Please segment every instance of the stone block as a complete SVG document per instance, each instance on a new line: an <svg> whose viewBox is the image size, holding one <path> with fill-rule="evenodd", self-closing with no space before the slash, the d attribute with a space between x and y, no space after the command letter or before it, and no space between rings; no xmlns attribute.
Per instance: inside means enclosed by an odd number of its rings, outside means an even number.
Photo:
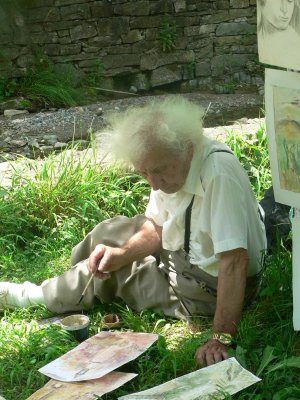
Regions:
<svg viewBox="0 0 300 400"><path fill-rule="evenodd" d="M32 9L30 13L28 13L27 20L27 21L32 22L39 22L58 21L60 20L60 15L59 8L55 7L42 7L40 8Z"/></svg>
<svg viewBox="0 0 300 400"><path fill-rule="evenodd" d="M46 54L51 56L54 55L59 55L60 53L60 45L54 44L46 44L48 45L44 46L44 50Z"/></svg>
<svg viewBox="0 0 300 400"><path fill-rule="evenodd" d="M239 71L243 69L249 59L251 60L250 55L242 54L227 54L225 55L218 55L213 58L211 64L212 72L212 76L216 76L220 77L220 76L228 74L232 74Z"/></svg>
<svg viewBox="0 0 300 400"><path fill-rule="evenodd" d="M134 43L140 41L144 39L144 34L139 30L130 30L126 35L122 35L122 39L123 43Z"/></svg>
<svg viewBox="0 0 300 400"><path fill-rule="evenodd" d="M98 2L94 5L91 5L91 14L93 18L102 18L109 17L113 16L113 7L111 3L107 1L101 1L103 2Z"/></svg>
<svg viewBox="0 0 300 400"><path fill-rule="evenodd" d="M187 3L186 5L186 0L175 0L174 4L175 12L177 13L186 11Z"/></svg>
<svg viewBox="0 0 300 400"><path fill-rule="evenodd" d="M178 15L180 16L176 16L176 26L179 27L184 27L182 28L189 26L197 26L201 23L200 22L201 17L198 15L194 16Z"/></svg>
<svg viewBox="0 0 300 400"><path fill-rule="evenodd" d="M208 34L213 33L215 32L216 28L219 25L213 24L199 24L201 25L185 27L184 30L184 34L187 36L195 36Z"/></svg>
<svg viewBox="0 0 300 400"><path fill-rule="evenodd" d="M219 24L220 22L224 22L232 20L234 18L229 14L228 10L224 11L215 11L212 13L201 17L201 23L204 24Z"/></svg>
<svg viewBox="0 0 300 400"><path fill-rule="evenodd" d="M131 18L130 23L130 28L133 29L137 29L156 28L160 28L163 20L163 16L152 15L154 16L144 17L145 16Z"/></svg>
<svg viewBox="0 0 300 400"><path fill-rule="evenodd" d="M152 72L150 80L151 86L151 87L155 87L171 83L182 80L182 75L181 68L175 65L168 65L170 66L165 66L158 68L153 71Z"/></svg>
<svg viewBox="0 0 300 400"><path fill-rule="evenodd" d="M230 7L235 8L245 8L249 7L249 0L230 0Z"/></svg>
<svg viewBox="0 0 300 400"><path fill-rule="evenodd" d="M70 36L67 36L59 38L59 43L62 44L68 44L72 42Z"/></svg>
<svg viewBox="0 0 300 400"><path fill-rule="evenodd" d="M187 46L186 48L192 50L196 50L207 46L214 41L212 37L202 38L195 37L197 38L193 38L188 41Z"/></svg>
<svg viewBox="0 0 300 400"><path fill-rule="evenodd" d="M38 44L57 43L58 43L58 36L56 32L47 33L43 32L40 33L32 34L30 36L31 43Z"/></svg>
<svg viewBox="0 0 300 400"><path fill-rule="evenodd" d="M61 45L60 48L60 54L62 55L79 54L81 51L81 43L74 43L76 44Z"/></svg>
<svg viewBox="0 0 300 400"><path fill-rule="evenodd" d="M141 59L141 70L153 70L163 65L176 64L183 64L191 61L195 59L194 51L190 50L186 51L176 51L168 53L157 52L153 52L146 54L142 54Z"/></svg>
<svg viewBox="0 0 300 400"><path fill-rule="evenodd" d="M216 8L219 9L226 10L224 9L228 10L230 6L230 4L229 0L217 0L216 3Z"/></svg>
<svg viewBox="0 0 300 400"><path fill-rule="evenodd" d="M159 0L157 1L151 2L150 7L150 14L166 14L173 13L174 9L174 8L172 0Z"/></svg>
<svg viewBox="0 0 300 400"><path fill-rule="evenodd" d="M210 63L206 62L197 62L195 66L195 75L196 77L209 76L211 75L211 67Z"/></svg>
<svg viewBox="0 0 300 400"><path fill-rule="evenodd" d="M119 45L117 46L111 46L106 48L107 54L128 54L133 53L131 45Z"/></svg>
<svg viewBox="0 0 300 400"><path fill-rule="evenodd" d="M86 4L74 4L74 5L62 7L60 9L61 16L62 20L69 20L86 19L90 18L90 10L88 5Z"/></svg>
<svg viewBox="0 0 300 400"><path fill-rule="evenodd" d="M63 30L71 28L76 26L77 24L78 26L78 21L68 20L70 21L58 21L54 23L47 23L43 24L43 27L45 31L50 31L50 32Z"/></svg>
<svg viewBox="0 0 300 400"><path fill-rule="evenodd" d="M81 23L81 24L74 27L70 29L70 34L73 41L77 41L77 40L89 38L93 37L97 35L97 30L94 24L85 23Z"/></svg>
<svg viewBox="0 0 300 400"><path fill-rule="evenodd" d="M26 68L30 66L35 64L36 60L34 56L32 54L28 54L26 55L22 55L17 58L16 63L17 66L22 68Z"/></svg>
<svg viewBox="0 0 300 400"><path fill-rule="evenodd" d="M231 23L221 23L217 28L216 32L216 36L223 36L242 35L255 34L256 32L256 26L245 22L236 23L238 22L233 22Z"/></svg>
<svg viewBox="0 0 300 400"><path fill-rule="evenodd" d="M63 29L65 30L61 30L57 31L58 36L60 37L64 37L69 36L69 30L67 29Z"/></svg>
<svg viewBox="0 0 300 400"><path fill-rule="evenodd" d="M129 17L114 17L110 18L102 19L98 24L98 34L101 36L110 36L112 44L116 44L115 39L121 37L121 35L126 35L129 31L130 30L129 25Z"/></svg>
<svg viewBox="0 0 300 400"><path fill-rule="evenodd" d="M198 61L204 61L209 60L212 58L214 54L213 41L211 41L208 45L195 50L195 59Z"/></svg>
<svg viewBox="0 0 300 400"><path fill-rule="evenodd" d="M127 16L140 16L149 15L150 12L149 1L138 1L134 2L130 2L114 6L114 14L118 15Z"/></svg>
<svg viewBox="0 0 300 400"><path fill-rule="evenodd" d="M140 65L140 56L136 54L128 54L124 55L108 55L104 57L103 58L103 64L105 69L117 68L125 66L129 66Z"/></svg>

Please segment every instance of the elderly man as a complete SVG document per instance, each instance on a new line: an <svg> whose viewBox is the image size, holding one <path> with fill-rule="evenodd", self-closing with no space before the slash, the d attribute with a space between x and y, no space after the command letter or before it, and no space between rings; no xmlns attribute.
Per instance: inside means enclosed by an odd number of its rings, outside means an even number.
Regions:
<svg viewBox="0 0 300 400"><path fill-rule="evenodd" d="M28 282L21 285L5 283L0 284L2 292L2 307L12 307L43 303L52 311L61 312L86 309L98 302L108 303L120 298L135 310L150 309L163 312L169 316L180 318L204 315L214 315L211 339L197 350L196 358L199 363L209 365L227 358L228 348L237 330L243 307L254 299L259 288L262 256L266 244L264 228L247 175L228 147L204 137L202 133L202 110L196 105L180 97L172 97L164 101L152 103L111 117L108 121L111 131L115 134L114 150L118 157L130 163L149 183L152 189L149 202L144 216L139 215L131 219L120 216L99 224L72 250L72 268L61 276L48 280L37 286ZM80 304L79 300L82 292L91 274L96 275Z"/></svg>

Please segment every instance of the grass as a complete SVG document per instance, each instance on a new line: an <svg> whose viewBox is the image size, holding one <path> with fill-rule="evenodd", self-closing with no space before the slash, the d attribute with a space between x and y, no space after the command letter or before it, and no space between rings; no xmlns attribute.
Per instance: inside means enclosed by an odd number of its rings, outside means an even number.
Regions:
<svg viewBox="0 0 300 400"><path fill-rule="evenodd" d="M104 167L97 164L91 151L79 158L73 150L67 150L58 157L51 156L42 165L26 159L16 168L11 188L0 188L0 263L1 279L18 282L29 280L40 283L43 279L60 273L67 269L71 249L97 222L118 214L131 216L144 210L149 189L145 181L130 171L121 171L115 167ZM227 399L275 400L300 399L300 357L300 335L292 330L292 294L291 255L279 241L277 249L267 259L262 288L258 301L244 312L236 340L236 349L231 352L245 367L262 378L261 382ZM123 304L97 306L89 312L91 322L90 335L101 331L101 317L108 312L118 313L123 321L122 330L159 333L160 338L150 349L137 359L124 366L121 370L138 373L138 377L115 391L104 396L104 400L115 400L119 396L148 388L195 370L194 353L197 347L206 340L210 332L211 319L203 318L193 325L147 311L135 313ZM2 316L0 326L0 394L8 400L23 400L46 383L46 379L37 369L73 348L77 343L69 334L52 325L39 325L37 321L53 315L42 306L24 310L6 311ZM228 136L228 143L247 170L254 190L259 198L263 196L265 189L272 184L264 130L262 126L255 136L242 137L232 132Z"/></svg>

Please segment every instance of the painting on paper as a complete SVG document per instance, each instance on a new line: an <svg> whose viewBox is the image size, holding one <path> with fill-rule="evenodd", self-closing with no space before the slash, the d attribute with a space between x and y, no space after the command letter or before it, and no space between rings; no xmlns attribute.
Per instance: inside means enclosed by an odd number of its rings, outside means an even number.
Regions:
<svg viewBox="0 0 300 400"><path fill-rule="evenodd" d="M27 400L45 400L43 399L52 400L95 400L96 396L101 396L116 389L130 380L137 376L137 374L117 372L114 371L101 378L87 381L70 383L53 380L52 379L43 387L30 396Z"/></svg>
<svg viewBox="0 0 300 400"><path fill-rule="evenodd" d="M266 69L266 124L274 190L276 200L281 203L296 207L300 207L300 73Z"/></svg>
<svg viewBox="0 0 300 400"><path fill-rule="evenodd" d="M108 332L102 332L86 340L72 350L38 370L51 378L56 380L68 382L74 382L99 378L103 376L136 358L151 346L159 336L155 334L128 332Z"/></svg>
<svg viewBox="0 0 300 400"><path fill-rule="evenodd" d="M120 397L119 400L194 400L199 399L208 400L213 398L224 399L229 394L233 394L261 380L245 369L238 363L236 359L232 357L224 361L218 363L172 380L150 389L140 392Z"/></svg>
<svg viewBox="0 0 300 400"><path fill-rule="evenodd" d="M264 63L294 70L300 70L300 0L257 0L257 28L258 44L259 60Z"/></svg>

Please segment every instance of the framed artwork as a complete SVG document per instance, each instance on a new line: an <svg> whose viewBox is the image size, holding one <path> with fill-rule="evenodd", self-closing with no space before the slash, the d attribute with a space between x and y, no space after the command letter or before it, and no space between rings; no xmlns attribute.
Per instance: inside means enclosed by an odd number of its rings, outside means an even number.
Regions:
<svg viewBox="0 0 300 400"><path fill-rule="evenodd" d="M263 63L300 71L300 0L257 0L257 25L258 43L259 61Z"/></svg>
<svg viewBox="0 0 300 400"><path fill-rule="evenodd" d="M274 192L276 201L285 204L298 208L300 208L300 73L283 71L279 70L266 69L265 86L266 116L266 125Z"/></svg>

